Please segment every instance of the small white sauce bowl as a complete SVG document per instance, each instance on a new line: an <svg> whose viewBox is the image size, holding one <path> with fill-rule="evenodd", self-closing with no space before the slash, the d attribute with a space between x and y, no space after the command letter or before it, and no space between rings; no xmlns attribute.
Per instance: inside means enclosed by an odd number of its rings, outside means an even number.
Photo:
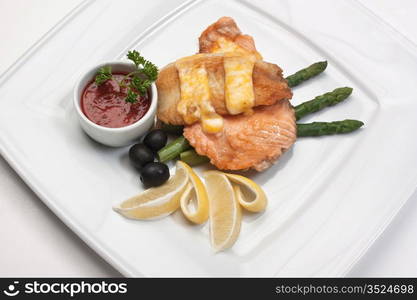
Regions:
<svg viewBox="0 0 417 300"><path fill-rule="evenodd" d="M134 71L135 67L133 63L117 61L113 61L111 62L102 63L87 70L75 84L73 95L74 106L81 126L86 133L93 139L102 144L113 147L119 147L128 145L132 143L147 132L154 124L158 98L157 91L155 84L153 83L151 87L151 104L145 115L138 121L130 125L118 128L111 128L98 125L88 119L81 109L81 99L85 88L94 78L100 68L104 66L111 66L113 73L128 73Z"/></svg>

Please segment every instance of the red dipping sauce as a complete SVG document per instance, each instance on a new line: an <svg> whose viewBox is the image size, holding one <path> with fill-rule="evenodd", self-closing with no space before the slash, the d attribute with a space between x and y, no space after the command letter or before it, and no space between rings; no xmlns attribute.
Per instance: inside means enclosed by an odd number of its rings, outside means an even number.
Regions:
<svg viewBox="0 0 417 300"><path fill-rule="evenodd" d="M138 121L145 115L149 108L151 103L151 92L137 98L137 102L132 104L125 101L127 94L127 88L125 87L121 88L118 83L123 79L126 74L115 73L112 78L99 86L93 81L87 85L83 92L81 99L81 109L88 119L98 125L111 128L118 128L130 125ZM125 80L125 83L129 84L129 80Z"/></svg>

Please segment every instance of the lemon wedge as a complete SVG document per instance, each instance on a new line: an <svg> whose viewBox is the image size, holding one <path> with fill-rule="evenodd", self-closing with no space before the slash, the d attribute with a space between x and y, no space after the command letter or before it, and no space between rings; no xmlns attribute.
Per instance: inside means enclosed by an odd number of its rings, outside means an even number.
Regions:
<svg viewBox="0 0 417 300"><path fill-rule="evenodd" d="M158 187L150 188L138 195L126 200L118 205L113 207L114 210L119 213L128 218L135 219L149 219L169 215L180 207L180 198L189 180L188 172L182 162L178 161L176 165L176 173L164 184Z"/></svg>
<svg viewBox="0 0 417 300"><path fill-rule="evenodd" d="M236 197L241 206L247 210L253 212L261 212L266 208L267 204L267 198L265 193L261 187L256 183L252 180L243 176L232 174L224 173L230 180L233 184Z"/></svg>
<svg viewBox="0 0 417 300"><path fill-rule="evenodd" d="M194 223L199 224L206 222L209 216L209 205L207 193L205 186L201 180L198 176L192 169L192 168L182 161L177 161L181 166L187 173L189 178L189 182L181 196L180 201L180 205L183 213L188 220ZM195 208L191 209L192 205Z"/></svg>
<svg viewBox="0 0 417 300"><path fill-rule="evenodd" d="M242 216L241 207L236 198L232 185L224 173L217 171L207 171L204 176L208 192L210 227L210 236L212 247L217 251L221 251L231 247L234 244L238 237L240 232Z"/></svg>

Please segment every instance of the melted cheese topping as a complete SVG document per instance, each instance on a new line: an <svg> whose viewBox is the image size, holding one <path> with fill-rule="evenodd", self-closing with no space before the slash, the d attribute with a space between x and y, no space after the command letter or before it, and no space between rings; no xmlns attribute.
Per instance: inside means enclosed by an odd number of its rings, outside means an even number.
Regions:
<svg viewBox="0 0 417 300"><path fill-rule="evenodd" d="M225 74L225 102L227 110L230 114L234 115L249 111L251 110L255 103L255 97L253 88L252 73L255 61L245 56L233 56L229 57L225 57L223 62Z"/></svg>
<svg viewBox="0 0 417 300"><path fill-rule="evenodd" d="M202 127L203 131L209 133L215 133L221 131L223 127L223 118L219 115L216 113L206 113L201 117Z"/></svg>
<svg viewBox="0 0 417 300"><path fill-rule="evenodd" d="M215 133L221 131L223 127L223 119L215 110L211 103L211 94L208 76L205 66L205 58L211 54L197 54L179 60L175 63L178 73L180 81L180 100L177 105L177 110L182 116L186 124L191 124L198 121L202 122L203 130L208 133ZM222 53L225 78L224 91L225 104L228 112L232 115L243 113L250 113L255 103L255 98L253 86L252 75L255 61L257 59L255 55L250 55L241 51L239 52L230 52ZM245 50L232 42L228 43L226 41L223 46L222 51L236 50L238 48Z"/></svg>
<svg viewBox="0 0 417 300"><path fill-rule="evenodd" d="M216 41L214 46L211 50L212 53L221 53L225 56L224 60L225 82L225 97L226 107L229 113L233 115L241 113L246 113L250 112L255 103L255 99L253 87L252 74L255 61L262 58L260 54L255 50L253 52L243 48L233 41L221 37Z"/></svg>
<svg viewBox="0 0 417 300"><path fill-rule="evenodd" d="M193 56L184 58L177 61L176 64L180 80L180 86L181 98L178 104L177 109L182 116L186 124L191 124L201 119L204 131L210 133L215 133L221 131L223 127L223 118L215 112L210 100L211 96L207 72L204 63L204 59L198 60L199 57L205 57L201 53Z"/></svg>

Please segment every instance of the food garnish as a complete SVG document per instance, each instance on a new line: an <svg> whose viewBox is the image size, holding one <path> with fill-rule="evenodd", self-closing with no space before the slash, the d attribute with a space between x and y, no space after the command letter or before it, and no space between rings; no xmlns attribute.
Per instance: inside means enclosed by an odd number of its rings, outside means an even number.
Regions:
<svg viewBox="0 0 417 300"><path fill-rule="evenodd" d="M327 67L327 61L320 61L322 62L317 62L305 68L300 70L293 74L287 77L286 78L287 82L290 87L294 87L305 81L309 80L311 78L316 76L324 71Z"/></svg>
<svg viewBox="0 0 417 300"><path fill-rule="evenodd" d="M112 71L111 66L104 66L100 68L95 78L95 82L98 87L108 80L110 80L112 77Z"/></svg>
<svg viewBox="0 0 417 300"><path fill-rule="evenodd" d="M184 138L184 136L181 136L176 139L170 143L160 150L158 152L159 161L164 162L177 158L181 153L191 148L191 147L187 139Z"/></svg>
<svg viewBox="0 0 417 300"><path fill-rule="evenodd" d="M138 70L137 71L138 73L142 73L146 76L148 80L153 81L157 80L158 73L158 69L156 65L142 57L138 51L134 50L133 51L129 51L127 55L127 58L133 62Z"/></svg>
<svg viewBox="0 0 417 300"><path fill-rule="evenodd" d="M124 101L131 103L136 103L139 96L145 95L153 82L157 79L158 73L158 68L151 62L142 57L138 51L134 50L128 52L127 57L130 60L135 64L136 70L124 76L121 80L117 82L120 87L127 87L127 95ZM103 84L112 78L112 71L110 66L104 66L100 68L95 78L95 83L99 86Z"/></svg>
<svg viewBox="0 0 417 300"><path fill-rule="evenodd" d="M187 172L181 163L177 163L176 173L165 183L158 187L149 188L142 193L127 200L113 207L114 210L119 213L128 218L137 219L149 219L169 215L180 207L180 198L184 189L189 181L189 178Z"/></svg>
<svg viewBox="0 0 417 300"><path fill-rule="evenodd" d="M260 212L266 209L267 203L267 198L265 193L259 185L252 180L246 177L239 175L234 174L224 173L232 183L235 193L237 200L242 207L249 211L254 212Z"/></svg>
<svg viewBox="0 0 417 300"><path fill-rule="evenodd" d="M144 138L144 142L132 146L129 151L129 157L131 162L139 171L141 175L140 179L145 186L152 187L159 186L169 179L170 174L167 166L161 162L154 162L155 158L155 151L165 146L167 139L167 135L161 130L157 129L149 132Z"/></svg>
<svg viewBox="0 0 417 300"><path fill-rule="evenodd" d="M150 131L145 137L143 141L144 144L149 147L152 151L156 152L161 149L166 145L167 141L167 134L163 131L159 129L155 129L155 130Z"/></svg>
<svg viewBox="0 0 417 300"><path fill-rule="evenodd" d="M134 219L149 219L168 215L180 207L186 219L195 224L202 224L210 219L210 237L213 248L217 251L222 251L232 246L239 236L242 214L242 207L252 212L259 212L264 210L267 204L267 198L261 187L251 180L241 175L229 174L216 171L209 171L204 174L205 184L189 165L181 161L177 161L175 175L158 187L152 187L114 207L114 210L126 217ZM156 163L148 163L145 168Z"/></svg>
<svg viewBox="0 0 417 300"><path fill-rule="evenodd" d="M217 171L207 171L204 176L208 192L209 202L210 234L211 245L215 250L216 252L224 250L231 247L234 244L238 237L240 232L242 216L242 209L236 198L232 185L224 173Z"/></svg>
<svg viewBox="0 0 417 300"><path fill-rule="evenodd" d="M169 179L170 175L169 169L167 165L163 163L159 162L150 162L145 165L140 171L140 179L145 186L148 187L156 187L161 185L167 181Z"/></svg>
<svg viewBox="0 0 417 300"><path fill-rule="evenodd" d="M146 146L145 145L140 143L141 144L136 144L131 147L129 151L129 157L131 162L136 168L140 169L148 163L153 162L154 162L155 158L155 156L153 152Z"/></svg>
<svg viewBox="0 0 417 300"><path fill-rule="evenodd" d="M186 188L181 197L180 202L181 209L185 217L190 221L197 224L202 224L206 222L209 216L209 207L208 196L207 191L205 186L199 177L192 169L192 168L185 163L179 161L178 163L187 171L189 178L189 182Z"/></svg>
<svg viewBox="0 0 417 300"><path fill-rule="evenodd" d="M358 129L365 124L361 121L355 120L351 120L347 119L342 121L324 122L317 122L302 124L297 124L297 137L319 136L339 134L343 134L352 132Z"/></svg>
<svg viewBox="0 0 417 300"><path fill-rule="evenodd" d="M311 100L298 105L294 107L296 118L298 120L309 114L316 112L323 109L323 108L335 105L341 102L347 98L351 95L353 89L349 87L343 87L335 89L331 92L328 92L322 95L318 96Z"/></svg>

